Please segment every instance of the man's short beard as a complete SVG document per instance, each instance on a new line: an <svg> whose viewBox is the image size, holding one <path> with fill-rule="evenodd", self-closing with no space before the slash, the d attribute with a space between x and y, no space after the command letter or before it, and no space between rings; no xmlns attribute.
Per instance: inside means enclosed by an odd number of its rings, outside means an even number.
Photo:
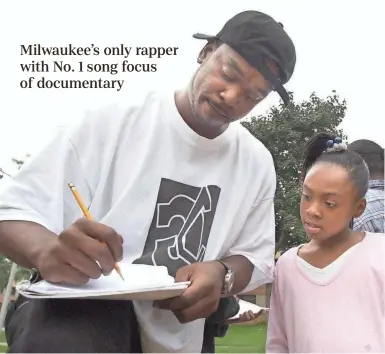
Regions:
<svg viewBox="0 0 385 354"><path fill-rule="evenodd" d="M202 66L202 64L196 71L190 81L188 93L188 98L192 114L193 114L194 118L198 120L200 122L204 122L204 119L200 116L198 114L195 110L194 107L194 103L196 98L194 92L195 94L195 86L194 88L195 79L199 71L201 70Z"/></svg>

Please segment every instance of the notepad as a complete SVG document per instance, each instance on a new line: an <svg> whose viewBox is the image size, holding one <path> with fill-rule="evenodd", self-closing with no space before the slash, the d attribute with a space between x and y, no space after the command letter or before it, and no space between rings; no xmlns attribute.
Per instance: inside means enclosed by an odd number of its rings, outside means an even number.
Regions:
<svg viewBox="0 0 385 354"><path fill-rule="evenodd" d="M127 300L159 300L180 295L188 286L190 282L175 282L174 278L168 274L167 268L163 266L156 266L137 264L128 264L123 262L119 263L124 279L124 282L114 270L109 276L102 276L97 279L91 279L87 284L75 286L74 285L54 284L44 280L33 284L28 281L24 281L17 285L17 289L19 293L28 298L71 298L94 299Z"/></svg>

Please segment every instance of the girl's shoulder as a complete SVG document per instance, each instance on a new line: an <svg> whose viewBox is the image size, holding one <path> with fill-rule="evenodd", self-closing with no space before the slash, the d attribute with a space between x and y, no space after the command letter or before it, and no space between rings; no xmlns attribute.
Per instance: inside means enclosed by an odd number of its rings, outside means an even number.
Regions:
<svg viewBox="0 0 385 354"><path fill-rule="evenodd" d="M290 267L291 265L295 265L297 256L299 250L302 245L300 245L291 248L286 251L279 257L277 261L276 266L277 269Z"/></svg>
<svg viewBox="0 0 385 354"><path fill-rule="evenodd" d="M385 259L385 234L383 233L378 233L366 232L365 238L364 238L363 242L366 246L366 251L373 256L376 257L375 255L383 259Z"/></svg>
<svg viewBox="0 0 385 354"><path fill-rule="evenodd" d="M384 242L385 238L385 233L380 233L368 232L364 232L366 233L366 237L371 240L375 240L372 242Z"/></svg>
<svg viewBox="0 0 385 354"><path fill-rule="evenodd" d="M381 251L385 252L385 233L378 233L366 232L365 239L364 237L364 242L370 247L375 248L379 247L379 251Z"/></svg>

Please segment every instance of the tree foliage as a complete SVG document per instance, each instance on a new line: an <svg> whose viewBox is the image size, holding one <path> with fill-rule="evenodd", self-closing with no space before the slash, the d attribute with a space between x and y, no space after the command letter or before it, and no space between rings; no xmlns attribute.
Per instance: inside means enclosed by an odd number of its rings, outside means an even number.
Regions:
<svg viewBox="0 0 385 354"><path fill-rule="evenodd" d="M0 254L0 292L3 292L7 285L9 278L12 265L12 262L10 261L4 256ZM15 277L15 281L17 282L21 280L28 279L30 275L30 271L26 269L19 266L18 266Z"/></svg>
<svg viewBox="0 0 385 354"><path fill-rule="evenodd" d="M4 255L0 254L0 292L4 292L3 291L7 285L12 265L12 262L7 259ZM30 274L28 270L19 266L15 276L15 280L17 281L28 278ZM19 168L24 164L24 160L13 158L12 160L17 166ZM9 174L0 167L0 180L5 176L9 176ZM26 154L27 159L30 155Z"/></svg>
<svg viewBox="0 0 385 354"><path fill-rule="evenodd" d="M334 90L333 91L326 99L322 99L314 93L310 95L309 99L296 103L292 100L288 107L281 105L272 107L265 115L250 118L242 123L250 132L266 146L273 156L277 175L277 187L275 203L276 215L276 249L281 251L298 244L305 242L307 238L302 226L299 214L300 186L300 171L304 145L311 136L320 131L336 133L344 139L348 139L339 127L345 115L346 109L346 100L341 100Z"/></svg>

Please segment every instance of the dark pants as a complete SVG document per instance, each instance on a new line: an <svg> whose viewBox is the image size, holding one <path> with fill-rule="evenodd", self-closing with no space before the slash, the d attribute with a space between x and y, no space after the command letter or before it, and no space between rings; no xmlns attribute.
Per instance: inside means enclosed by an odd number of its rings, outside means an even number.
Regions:
<svg viewBox="0 0 385 354"><path fill-rule="evenodd" d="M132 303L128 301L80 300L55 299L49 300L42 299L38 300L27 299L19 295L17 300L10 305L5 321L5 330L6 338L9 348L9 353L130 353L142 353L138 325ZM232 298L221 300L219 308L206 322L202 349L202 353L215 353L215 337L223 337L227 330L227 326L221 325L219 318L227 318L237 313L239 306Z"/></svg>
<svg viewBox="0 0 385 354"><path fill-rule="evenodd" d="M215 338L218 337L220 338L225 336L229 327L228 325L224 324L226 320L233 316L237 314L239 310L239 306L238 302L235 297L231 296L230 297L222 298L219 303L217 310L209 317L206 320L204 329L204 333L202 349L202 353L215 353Z"/></svg>
<svg viewBox="0 0 385 354"><path fill-rule="evenodd" d="M214 326L210 324L206 321L205 323L203 340L202 349L201 353L207 354L211 353L215 353L215 339L216 335Z"/></svg>
<svg viewBox="0 0 385 354"><path fill-rule="evenodd" d="M9 308L5 323L6 338L8 343L10 353L116 353L138 353L142 351L140 341L138 326L132 303L128 301L117 301L62 299L50 300L42 299L36 300L26 299L20 296Z"/></svg>

